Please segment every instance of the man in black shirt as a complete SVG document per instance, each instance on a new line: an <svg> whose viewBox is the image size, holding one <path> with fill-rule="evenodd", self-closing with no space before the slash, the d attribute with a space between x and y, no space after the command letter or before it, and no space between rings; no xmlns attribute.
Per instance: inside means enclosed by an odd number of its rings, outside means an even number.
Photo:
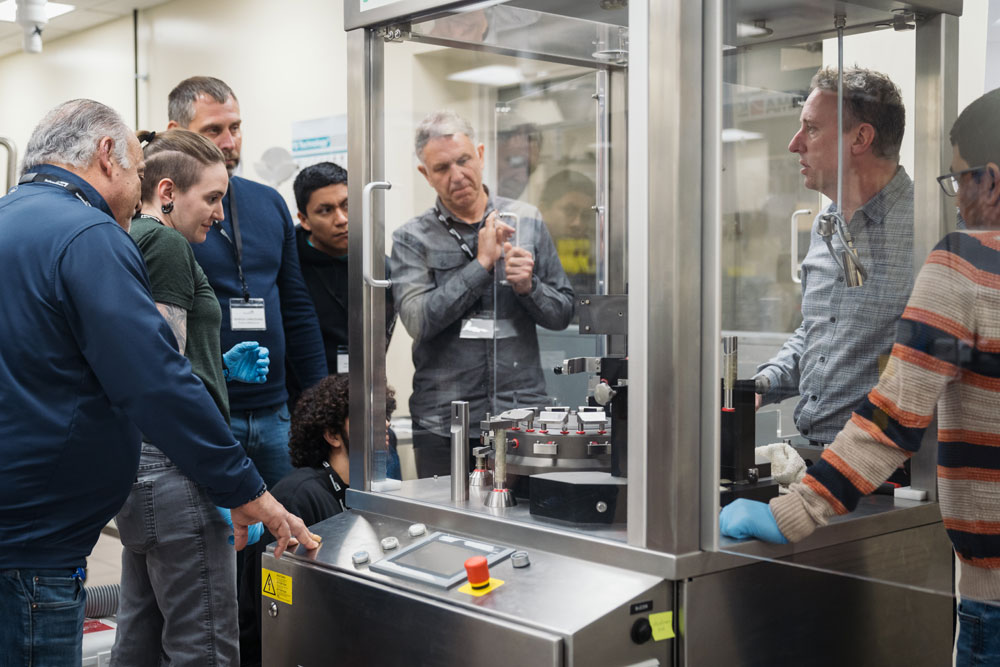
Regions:
<svg viewBox="0 0 1000 667"><path fill-rule="evenodd" d="M348 328L348 191L346 170L332 162L322 162L305 168L298 175L293 185L298 211L299 225L296 232L301 271L316 309L324 342L329 374L347 373ZM388 344L396 319L391 291L386 291L386 339ZM288 373L288 388L293 404L302 390L293 374ZM385 276L391 275L387 259Z"/></svg>

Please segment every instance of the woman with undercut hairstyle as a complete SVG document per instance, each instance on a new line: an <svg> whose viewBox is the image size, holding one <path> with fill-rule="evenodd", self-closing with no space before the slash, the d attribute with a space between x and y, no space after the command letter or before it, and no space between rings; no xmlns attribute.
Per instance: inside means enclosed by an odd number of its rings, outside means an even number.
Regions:
<svg viewBox="0 0 1000 667"><path fill-rule="evenodd" d="M230 526L202 487L190 480L155 444L144 439L136 482L116 520L123 545L120 608L111 664L124 667L169 664L232 666L239 664L235 553L229 541ZM144 255L153 299L174 334L180 352L185 355L215 401L204 410L218 410L229 419L226 381L262 383L268 374L268 351L249 340L222 354L220 347L221 310L215 295L190 246L204 241L210 227L224 216L221 203L229 185L224 156L212 142L187 130L170 130L162 133L140 132L146 166L142 184L141 211L131 222L130 234Z"/></svg>

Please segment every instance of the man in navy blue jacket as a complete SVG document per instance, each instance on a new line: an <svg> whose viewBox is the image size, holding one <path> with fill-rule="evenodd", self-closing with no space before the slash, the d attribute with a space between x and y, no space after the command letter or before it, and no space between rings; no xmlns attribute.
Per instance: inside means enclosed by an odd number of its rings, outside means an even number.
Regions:
<svg viewBox="0 0 1000 667"><path fill-rule="evenodd" d="M229 385L232 433L241 441L266 482L271 486L292 469L287 446L290 417L288 410L285 371L293 373L300 388L310 387L327 375L327 364L320 329L312 301L300 271L294 226L285 202L274 188L232 175L240 160L242 133L239 103L229 85L213 77L190 77L172 89L168 100L169 128L180 127L200 133L214 142L224 153L231 178L229 191L223 201L225 219L210 230L205 242L192 247L219 300L222 311L221 343L226 350L249 336L270 350L271 365L266 384Z"/></svg>
<svg viewBox="0 0 1000 667"><path fill-rule="evenodd" d="M309 548L316 546L302 523L273 499L185 358L178 353L175 339L153 302L142 255L126 231L138 201L144 159L138 142L114 110L91 100L73 100L52 110L33 132L24 156L24 173L17 187L0 200L0 284L5 285L0 307L0 617L0 654L12 664L55 665L80 664L84 600L83 567L104 525L119 511L134 481L140 452L140 432L155 440L183 472L206 489L217 504L232 509L238 549L246 545L246 526L260 519L280 532L282 551L292 533Z"/></svg>

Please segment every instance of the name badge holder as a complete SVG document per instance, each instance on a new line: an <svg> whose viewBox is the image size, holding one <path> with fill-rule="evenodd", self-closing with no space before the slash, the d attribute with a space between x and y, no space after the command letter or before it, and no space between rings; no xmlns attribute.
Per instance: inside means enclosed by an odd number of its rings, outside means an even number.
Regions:
<svg viewBox="0 0 1000 667"><path fill-rule="evenodd" d="M230 303L231 330L236 331L261 331L266 330L265 304L263 298L252 298L245 300L241 298L231 298Z"/></svg>
<svg viewBox="0 0 1000 667"><path fill-rule="evenodd" d="M243 294L242 298L230 298L230 327L232 331L266 331L265 303L263 298L251 298L248 286L242 268L242 240L239 227L237 203L234 183L230 179L229 192L229 199L231 218L233 229L233 239L228 235L224 227L219 223L220 232L233 248L239 278Z"/></svg>

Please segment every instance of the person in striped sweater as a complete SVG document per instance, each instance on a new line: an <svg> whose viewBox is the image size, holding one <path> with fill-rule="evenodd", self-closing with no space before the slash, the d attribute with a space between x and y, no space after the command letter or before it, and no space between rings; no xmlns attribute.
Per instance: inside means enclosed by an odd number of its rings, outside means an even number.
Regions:
<svg viewBox="0 0 1000 667"><path fill-rule="evenodd" d="M765 503L739 500L724 508L719 523L722 534L739 539L752 537L776 543L802 540L834 514L847 514L916 451L938 405L938 482L940 507L944 524L961 564L958 664L1000 664L1000 165L1000 90L993 90L970 104L954 123L950 135L953 151L950 173L937 178L947 195L956 197L960 216L970 231L950 233L939 242L925 262L900 321L891 357L878 383L856 409L847 424L802 481L790 487L790 492Z"/></svg>

